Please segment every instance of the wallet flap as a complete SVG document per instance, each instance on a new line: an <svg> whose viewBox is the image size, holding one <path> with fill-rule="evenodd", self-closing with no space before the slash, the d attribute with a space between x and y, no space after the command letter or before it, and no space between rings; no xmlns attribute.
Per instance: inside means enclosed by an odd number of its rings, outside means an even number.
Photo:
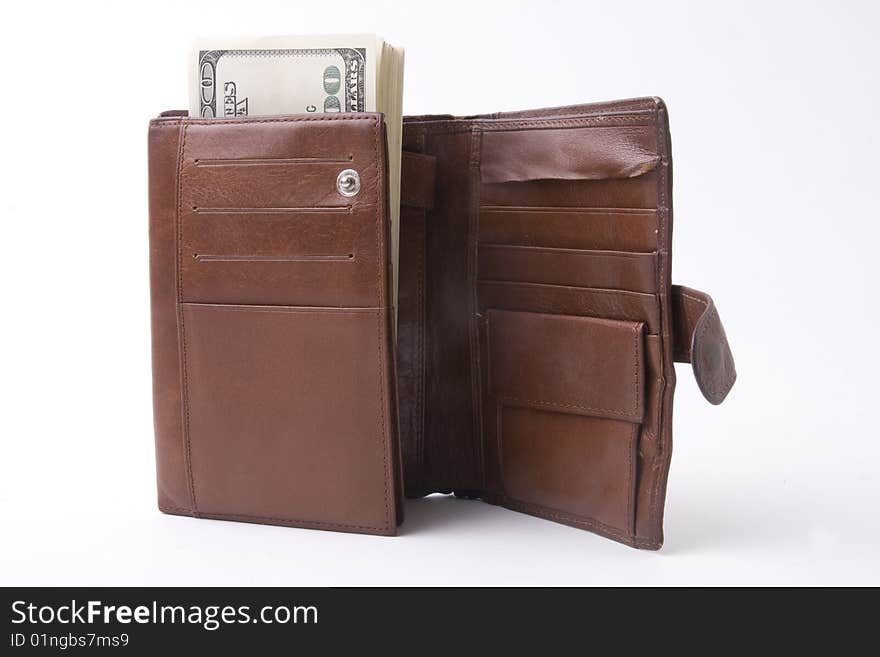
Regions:
<svg viewBox="0 0 880 657"><path fill-rule="evenodd" d="M672 291L675 351L675 361L691 363L694 375L701 392L709 402L716 405L722 403L735 383L737 375L731 349L717 310L711 297L704 293L684 286L673 286Z"/></svg>
<svg viewBox="0 0 880 657"><path fill-rule="evenodd" d="M493 309L487 312L488 332L488 372L490 393L508 403L639 423L644 416L644 388L643 323L618 321L586 317L511 311Z"/></svg>
<svg viewBox="0 0 880 657"><path fill-rule="evenodd" d="M482 138L481 182L486 183L498 183L535 180L591 180L636 177L654 169L659 161L656 144L656 131L648 126L584 127L580 128L486 131Z"/></svg>

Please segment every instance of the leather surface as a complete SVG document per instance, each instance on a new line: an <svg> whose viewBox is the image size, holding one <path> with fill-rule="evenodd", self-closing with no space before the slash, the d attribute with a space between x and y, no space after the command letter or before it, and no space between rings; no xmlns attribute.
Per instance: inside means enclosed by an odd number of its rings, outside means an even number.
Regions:
<svg viewBox="0 0 880 657"><path fill-rule="evenodd" d="M167 513L379 534L393 534L402 512L395 373L389 292L387 183L383 123L377 114L222 120L187 119L177 112L150 122L150 219L154 397L159 505ZM338 193L336 179L340 171L351 168L359 172L362 190L352 198Z"/></svg>
<svg viewBox="0 0 880 657"><path fill-rule="evenodd" d="M656 149L652 147L654 136L649 126L628 127L600 127L502 131L486 131L481 140L481 179L485 184L548 179L577 180L596 180L639 176L655 168L659 160Z"/></svg>
<svg viewBox="0 0 880 657"><path fill-rule="evenodd" d="M736 379L729 347L712 300L702 293L670 285L672 212L670 139L665 104L655 97L625 101L458 118L447 115L406 117L403 149L420 156L421 168L405 168L402 186L404 202L401 227L402 255L398 353L406 492L411 496L451 491L592 531L639 548L656 549L663 543L662 520L672 443L671 424L676 360L692 362L696 380L707 399L719 404ZM434 168L423 163L433 156ZM434 199L423 198L433 188Z"/></svg>
<svg viewBox="0 0 880 657"><path fill-rule="evenodd" d="M572 414L581 414L640 423L644 414L644 385L643 323L627 322L557 314L542 314L490 309L486 312L487 372L487 386L495 400L504 404L532 406Z"/></svg>
<svg viewBox="0 0 880 657"><path fill-rule="evenodd" d="M665 494L672 447L673 361L689 362L702 393L713 404L724 400L737 377L730 348L712 298L696 290L671 285L671 156L666 107L659 98L468 117L422 116L405 118L402 163L399 308L396 347L392 338L386 166L381 118L371 114L204 121L169 111L150 125L150 221L154 399L159 507L168 513L390 535L402 517L403 483L408 497L449 491L591 531L638 548L660 548ZM341 167L359 170L363 190L353 199L337 194L334 180Z"/></svg>
<svg viewBox="0 0 880 657"><path fill-rule="evenodd" d="M401 205L405 207L428 209L432 209L435 197L436 165L436 158L405 151L402 155L401 168L401 178L407 182L406 187L401 189L401 193L406 195L401 198Z"/></svg>
<svg viewBox="0 0 880 657"><path fill-rule="evenodd" d="M696 381L705 398L713 404L720 404L726 397L736 381L736 368L725 331L712 298L706 294L693 289L681 286L672 286L672 296L674 307L675 331L675 359L680 362L691 363Z"/></svg>

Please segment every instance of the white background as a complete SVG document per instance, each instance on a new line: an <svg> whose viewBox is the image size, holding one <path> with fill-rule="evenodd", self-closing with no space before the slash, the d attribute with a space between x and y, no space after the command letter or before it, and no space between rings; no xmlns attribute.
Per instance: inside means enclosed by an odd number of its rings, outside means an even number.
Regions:
<svg viewBox="0 0 880 657"><path fill-rule="evenodd" d="M0 387L0 584L178 585L499 584L880 584L880 527L877 273L880 129L875 3L492 2L203 2L86 2L8 2L3 12L0 189L2 297ZM187 105L187 46L194 36L376 31L407 50L405 112L468 114L651 95L662 95L669 105L675 164L674 279L714 294L733 346L741 378L726 404L715 409L703 401L687 368L680 366L664 548L658 553L637 551L580 531L480 503L437 497L409 504L401 536L392 539L170 517L156 511L151 406L148 278L146 136L150 116Z"/></svg>

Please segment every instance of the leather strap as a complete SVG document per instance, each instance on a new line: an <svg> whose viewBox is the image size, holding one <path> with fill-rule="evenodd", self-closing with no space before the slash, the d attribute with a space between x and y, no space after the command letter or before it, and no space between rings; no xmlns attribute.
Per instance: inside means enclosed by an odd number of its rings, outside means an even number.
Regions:
<svg viewBox="0 0 880 657"><path fill-rule="evenodd" d="M731 350L722 324L712 298L704 293L687 287L674 285L672 289L674 336L674 357L677 362L691 363L695 378L704 397L712 404L720 404L726 397L736 380L736 370Z"/></svg>
<svg viewBox="0 0 880 657"><path fill-rule="evenodd" d="M434 206L436 165L436 157L407 151L403 151L401 165L401 205L431 210Z"/></svg>

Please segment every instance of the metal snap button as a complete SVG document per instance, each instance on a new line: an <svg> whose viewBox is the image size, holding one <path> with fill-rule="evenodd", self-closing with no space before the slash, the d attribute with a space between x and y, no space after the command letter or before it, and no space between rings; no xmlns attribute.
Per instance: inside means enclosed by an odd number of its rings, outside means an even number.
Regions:
<svg viewBox="0 0 880 657"><path fill-rule="evenodd" d="M357 171L351 169L347 169L340 172L337 178L337 189L340 194L347 197L353 197L359 193L361 186L360 176Z"/></svg>

